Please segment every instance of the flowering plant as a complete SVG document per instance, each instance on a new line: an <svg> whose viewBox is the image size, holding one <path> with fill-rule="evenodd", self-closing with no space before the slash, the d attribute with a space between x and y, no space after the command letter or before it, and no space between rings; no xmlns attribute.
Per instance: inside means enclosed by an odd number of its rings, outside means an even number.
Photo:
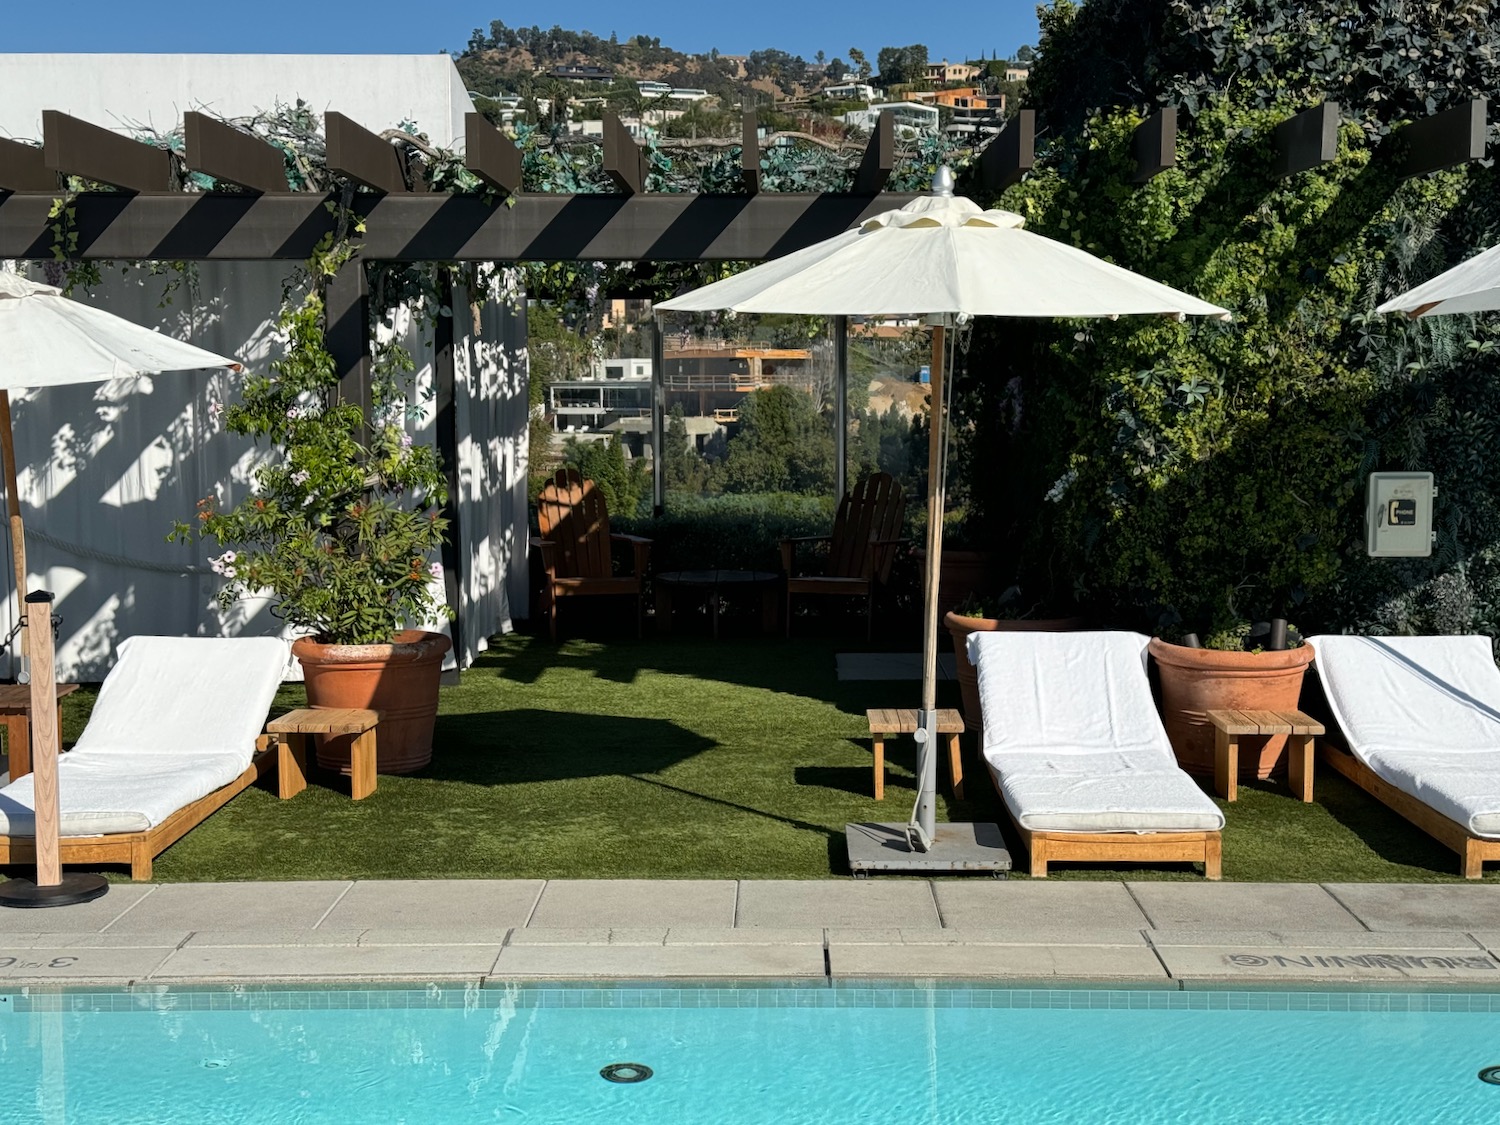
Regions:
<svg viewBox="0 0 1500 1125"><path fill-rule="evenodd" d="M220 510L213 495L198 502L197 531L229 549L208 561L227 581L219 600L226 608L247 592L270 591L276 599L273 613L330 644L387 643L403 625L451 612L433 594L429 580L441 574L441 565L427 559L442 544L448 523L440 513L447 499L446 481L434 449L412 443L403 430L400 376L412 370L411 357L396 344L384 345L374 365L374 420L367 430L360 406L339 400L336 365L324 342L324 303L316 288L297 306L284 307L279 324L289 344L284 358L271 364L272 375L248 378L241 402L214 411L229 431L262 438L285 455L256 469L251 494L231 509ZM193 525L179 523L172 537L192 538Z"/></svg>

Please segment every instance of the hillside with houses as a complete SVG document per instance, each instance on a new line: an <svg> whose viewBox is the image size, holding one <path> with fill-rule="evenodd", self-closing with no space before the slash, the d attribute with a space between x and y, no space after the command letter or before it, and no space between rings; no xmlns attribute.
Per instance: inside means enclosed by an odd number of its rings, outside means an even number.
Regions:
<svg viewBox="0 0 1500 1125"><path fill-rule="evenodd" d="M476 29L455 62L482 113L503 127L525 124L542 127L556 135L599 135L605 111L615 114L639 139L739 137L744 113L753 109L762 128L835 138L869 131L881 113L890 110L904 136L942 132L979 141L998 131L1021 104L1032 51L1024 47L1011 59L933 60L923 44L882 47L873 60L854 47L834 56L820 50L811 60L772 47L743 54L688 54L663 45L660 38L638 34L626 40L559 28L511 28L496 20L486 29Z"/></svg>

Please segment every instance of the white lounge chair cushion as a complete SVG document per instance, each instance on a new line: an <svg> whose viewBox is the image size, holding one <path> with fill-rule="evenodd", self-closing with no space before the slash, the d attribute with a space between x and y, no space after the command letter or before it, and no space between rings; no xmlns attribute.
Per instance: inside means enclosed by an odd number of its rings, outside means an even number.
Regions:
<svg viewBox="0 0 1500 1125"><path fill-rule="evenodd" d="M1491 640L1483 636L1408 637L1363 637L1330 635L1311 638L1316 666L1333 714L1356 757L1387 782L1480 836L1500 838L1500 670L1495 665Z"/></svg>
<svg viewBox="0 0 1500 1125"><path fill-rule="evenodd" d="M131 754L199 754L225 752L240 755L247 766L288 662L288 643L275 637L210 638L139 636L126 639L119 645L117 661L103 683L86 728L73 750Z"/></svg>
<svg viewBox="0 0 1500 1125"><path fill-rule="evenodd" d="M174 812L236 779L248 765L232 754L131 756L73 751L61 756L58 767L61 836L84 836L145 831L168 819ZM35 835L33 775L28 775L0 790L0 834L15 836Z"/></svg>
<svg viewBox="0 0 1500 1125"><path fill-rule="evenodd" d="M985 734L982 751L1011 814L1022 827L1034 831L1097 832L1218 831L1224 824L1223 813L1178 766L1152 697L1146 671L1148 637L1130 632L995 632L971 634L968 655L977 668Z"/></svg>
<svg viewBox="0 0 1500 1125"><path fill-rule="evenodd" d="M117 663L105 679L86 728L72 751L59 757L58 774L61 835L82 836L146 830L163 822L176 811L234 780L247 768L288 660L288 644L277 638L131 637L120 644ZM29 836L35 834L33 775L28 775L0 790L0 835Z"/></svg>

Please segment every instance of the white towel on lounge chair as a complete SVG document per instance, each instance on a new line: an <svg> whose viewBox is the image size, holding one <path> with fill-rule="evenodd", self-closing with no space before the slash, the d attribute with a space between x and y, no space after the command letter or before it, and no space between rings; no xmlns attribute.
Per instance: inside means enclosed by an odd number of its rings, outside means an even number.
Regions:
<svg viewBox="0 0 1500 1125"><path fill-rule="evenodd" d="M1500 671L1495 664L1491 639L1483 636L1373 637L1328 635L1310 639L1316 653L1315 664L1332 712L1353 754L1377 776L1479 836L1500 839Z"/></svg>
<svg viewBox="0 0 1500 1125"><path fill-rule="evenodd" d="M1178 765L1152 698L1146 668L1148 637L1130 632L991 632L971 634L968 655L977 668L984 719L983 755L1017 824L1030 831L1096 832L1218 831L1225 824L1222 812Z"/></svg>
<svg viewBox="0 0 1500 1125"><path fill-rule="evenodd" d="M105 679L86 728L73 750L59 758L58 773L61 835L84 836L148 830L182 808L234 780L248 767L288 659L287 643L277 638L132 637L120 643L117 663ZM0 835L29 836L35 834L33 778L30 774L0 790Z"/></svg>

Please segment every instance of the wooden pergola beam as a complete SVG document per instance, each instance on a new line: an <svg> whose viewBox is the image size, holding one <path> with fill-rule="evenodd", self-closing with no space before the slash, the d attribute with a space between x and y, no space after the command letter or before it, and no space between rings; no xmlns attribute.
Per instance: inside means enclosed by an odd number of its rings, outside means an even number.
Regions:
<svg viewBox="0 0 1500 1125"><path fill-rule="evenodd" d="M255 192L284 192L289 190L284 154L274 146L256 137L199 112L187 111L184 116L185 161L192 170Z"/></svg>
<svg viewBox="0 0 1500 1125"><path fill-rule="evenodd" d="M895 161L894 111L886 110L880 113L854 178L852 192L857 195L875 195L882 191L894 169Z"/></svg>
<svg viewBox="0 0 1500 1125"><path fill-rule="evenodd" d="M1405 145L1398 167L1402 175L1408 178L1473 160L1484 159L1487 127L1487 99L1474 99L1465 103L1410 123L1394 133Z"/></svg>
<svg viewBox="0 0 1500 1125"><path fill-rule="evenodd" d="M1337 143L1341 112L1339 103L1330 101L1301 112L1279 124L1274 133L1277 156L1275 170L1279 176L1286 177L1333 161L1337 154Z"/></svg>
<svg viewBox="0 0 1500 1125"><path fill-rule="evenodd" d="M402 164L394 146L378 135L367 130L342 113L327 110L324 116L326 148L326 162L329 169L377 192L396 194L409 192Z"/></svg>
<svg viewBox="0 0 1500 1125"><path fill-rule="evenodd" d="M0 192L16 192L39 191L56 193L59 187L58 175L46 167L43 148L0 137Z"/></svg>
<svg viewBox="0 0 1500 1125"><path fill-rule="evenodd" d="M490 123L481 113L467 113L465 117L465 167L494 189L507 196L522 191L522 154L513 141Z"/></svg>
<svg viewBox="0 0 1500 1125"><path fill-rule="evenodd" d="M741 175L743 185L748 193L755 194L761 190L761 178L758 121L757 114L752 110L743 112L742 125Z"/></svg>
<svg viewBox="0 0 1500 1125"><path fill-rule="evenodd" d="M1163 171L1175 165L1177 130L1177 106L1167 106L1160 109L1136 128L1133 134L1132 144L1136 167L1132 182L1145 183Z"/></svg>
<svg viewBox="0 0 1500 1125"><path fill-rule="evenodd" d="M140 142L55 110L43 110L44 164L50 171L110 185L127 192L166 191L171 189L171 160L167 150Z"/></svg>
<svg viewBox="0 0 1500 1125"><path fill-rule="evenodd" d="M626 126L613 113L604 113L603 118L603 165L606 172L619 189L627 195L638 195L644 193L647 171L644 154Z"/></svg>
<svg viewBox="0 0 1500 1125"><path fill-rule="evenodd" d="M679 193L558 195L532 192L516 196L514 207L494 207L480 196L425 192L394 195L357 194L352 206L367 221L361 249L366 261L481 260L604 260L716 261L772 258L845 231L863 219L910 202L913 193L886 193L876 196L763 192L753 196ZM305 260L335 221L324 205L333 196L309 192L255 195L176 192L133 196L116 193L81 193L73 202L72 230L79 236L73 257L91 260ZM0 195L0 258L49 259L55 238L49 214L56 191Z"/></svg>
<svg viewBox="0 0 1500 1125"><path fill-rule="evenodd" d="M1021 109L986 147L980 157L981 181L990 190L1002 191L1020 180L1025 172L1033 168L1035 145L1035 110Z"/></svg>

